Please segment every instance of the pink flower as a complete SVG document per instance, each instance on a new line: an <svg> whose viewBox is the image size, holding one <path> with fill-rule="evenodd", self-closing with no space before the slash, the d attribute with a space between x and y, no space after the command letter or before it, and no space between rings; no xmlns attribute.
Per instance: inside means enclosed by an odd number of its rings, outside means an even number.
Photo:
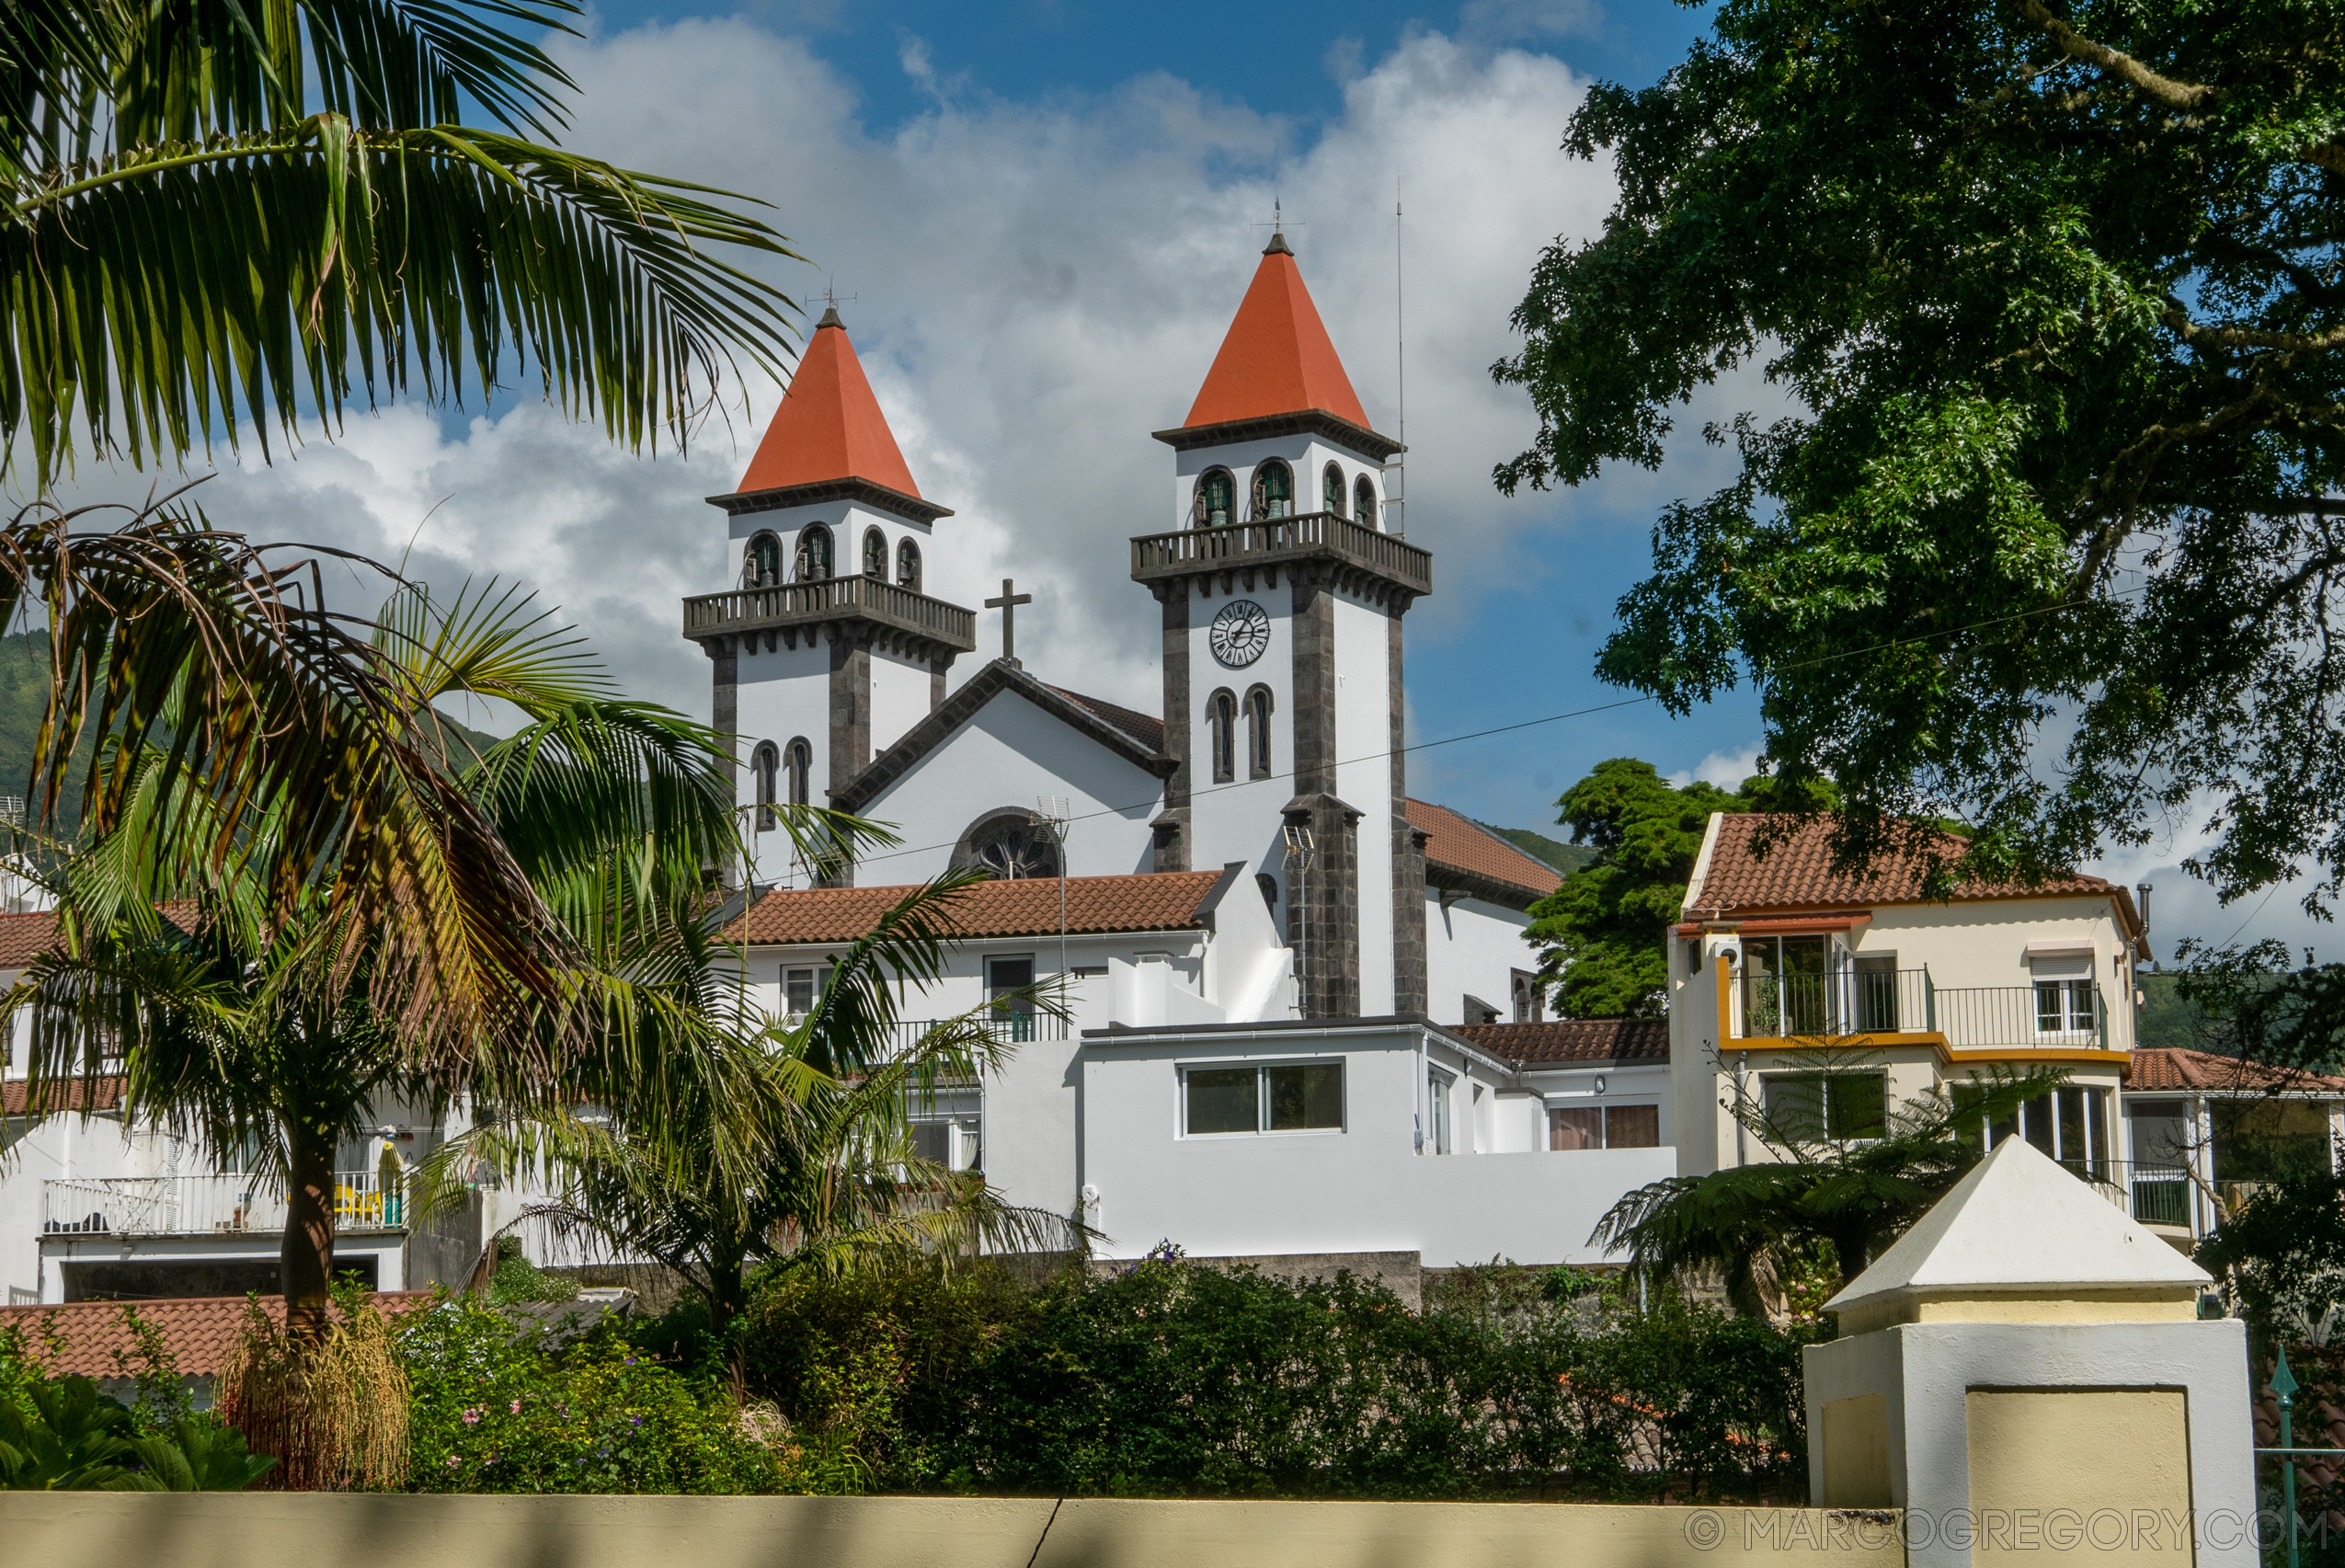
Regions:
<svg viewBox="0 0 2345 1568"><path fill-rule="evenodd" d="M509 1408L510 1413L519 1414L521 1409L521 1401L517 1399L511 1402Z"/></svg>
<svg viewBox="0 0 2345 1568"><path fill-rule="evenodd" d="M455 1468L459 1462L458 1458L452 1454L447 1457L446 1463L449 1468Z"/></svg>
<svg viewBox="0 0 2345 1568"><path fill-rule="evenodd" d="M481 1418L483 1412L479 1407L475 1407L464 1410L462 1414L463 1421L467 1425L476 1425Z"/></svg>

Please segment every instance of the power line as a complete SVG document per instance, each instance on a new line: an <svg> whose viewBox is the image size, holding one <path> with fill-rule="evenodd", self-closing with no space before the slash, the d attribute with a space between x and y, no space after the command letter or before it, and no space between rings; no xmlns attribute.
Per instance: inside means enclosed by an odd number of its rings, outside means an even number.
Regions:
<svg viewBox="0 0 2345 1568"><path fill-rule="evenodd" d="M1567 721L1657 702L1657 697L1647 694L1416 743L1338 761L1334 766L1339 769ZM1976 630L2081 608L2099 600L2065 602L1996 616L1912 637L1896 639L1776 667L1780 671L1802 670L1905 647L1915 647ZM1291 770L1248 780L1193 788L1192 798L1293 778ZM957 841L904 848L857 857L858 865L956 848ZM1066 818L1070 823L1124 816L1153 807L1162 796L1159 795L1127 806L1107 807ZM2122 590L2114 597L2128 597L2143 589Z"/></svg>

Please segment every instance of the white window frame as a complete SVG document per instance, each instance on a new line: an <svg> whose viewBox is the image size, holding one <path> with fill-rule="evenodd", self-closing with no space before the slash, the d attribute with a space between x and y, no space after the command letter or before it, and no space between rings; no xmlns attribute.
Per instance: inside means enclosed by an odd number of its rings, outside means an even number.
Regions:
<svg viewBox="0 0 2345 1568"><path fill-rule="evenodd" d="M1263 1060L1235 1061L1207 1059L1177 1063L1179 1083L1175 1137L1184 1139L1214 1140L1239 1139L1340 1136L1349 1131L1349 1077L1347 1058L1338 1055ZM1333 1127L1272 1128L1267 1125L1270 1103L1267 1073L1283 1067L1334 1066L1339 1071L1339 1123ZM1190 1131L1188 1112L1189 1075L1194 1071L1226 1071L1250 1069L1256 1073L1256 1127L1252 1131L1202 1133Z"/></svg>
<svg viewBox="0 0 2345 1568"><path fill-rule="evenodd" d="M1444 1069L1428 1065L1426 1092L1428 1128L1427 1139L1430 1151L1439 1156L1454 1153L1455 1127L1455 1106L1453 1093L1458 1076Z"/></svg>

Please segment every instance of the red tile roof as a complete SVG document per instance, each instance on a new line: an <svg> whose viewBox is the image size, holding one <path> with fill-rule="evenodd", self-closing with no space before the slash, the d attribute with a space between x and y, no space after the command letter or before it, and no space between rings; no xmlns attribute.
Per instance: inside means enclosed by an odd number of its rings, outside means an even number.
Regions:
<svg viewBox="0 0 2345 1568"><path fill-rule="evenodd" d="M121 1104L126 1081L117 1075L85 1081L79 1078L51 1085L42 1099L38 1114L44 1115L114 1109ZM12 1117L28 1116L29 1083L20 1079L0 1082L0 1114Z"/></svg>
<svg viewBox="0 0 2345 1568"><path fill-rule="evenodd" d="M57 921L53 912L0 914L0 969L22 968L55 942Z"/></svg>
<svg viewBox="0 0 2345 1568"><path fill-rule="evenodd" d="M920 494L844 328L832 315L827 315L804 349L796 372L739 485L742 493L854 478L862 479L917 498Z"/></svg>
<svg viewBox="0 0 2345 1568"><path fill-rule="evenodd" d="M1122 706L1061 688L1050 688L1158 753L1163 750L1165 727L1162 720Z"/></svg>
<svg viewBox="0 0 2345 1568"><path fill-rule="evenodd" d="M1065 930L1081 934L1197 928L1204 923L1199 907L1220 876L1217 871L1070 877L1066 880ZM844 942L870 933L885 912L916 889L909 886L862 888L778 889L766 893L749 911L726 928L726 939L759 944ZM979 882L955 897L954 934L967 939L1056 934L1060 929L1059 881L1052 878Z"/></svg>
<svg viewBox="0 0 2345 1568"><path fill-rule="evenodd" d="M1448 1031L1504 1059L1522 1063L1667 1061L1669 1055L1668 1025L1665 1020L1613 1018L1518 1024L1495 1024L1445 1026Z"/></svg>
<svg viewBox="0 0 2345 1568"><path fill-rule="evenodd" d="M1409 799L1404 802L1404 814L1412 826L1427 834L1427 860L1505 882L1542 896L1555 890L1563 879L1559 872L1452 810L1423 801Z"/></svg>
<svg viewBox="0 0 2345 1568"><path fill-rule="evenodd" d="M1686 918L1778 909L1875 905L1922 902L1927 854L1921 845L1883 854L1859 874L1835 870L1829 840L1831 821L1819 818L1805 822L1760 858L1754 844L1768 816L1754 814L1723 814L1701 886L1687 901ZM2068 872L2032 886L1967 883L1953 892L1955 900L2099 894L2116 898L2128 927L2137 924L2126 889L2096 876ZM1962 853L1966 841L1955 834L1932 832L1937 847L1950 856Z"/></svg>
<svg viewBox="0 0 2345 1568"><path fill-rule="evenodd" d="M2177 1047L2144 1047L2133 1050L2125 1071L2128 1090L2157 1090L2297 1093L2345 1098L2345 1079L2299 1071L2214 1054Z"/></svg>
<svg viewBox="0 0 2345 1568"><path fill-rule="evenodd" d="M137 1375L143 1365L120 1302L88 1302L60 1305L0 1308L0 1332L13 1327L23 1334L28 1349L55 1375L73 1374L102 1379ZM242 1296L147 1300L132 1303L141 1320L159 1332L185 1377L215 1376L243 1332L247 1299ZM374 1292L373 1304L387 1318L420 1309L431 1299L433 1291ZM281 1328L285 1316L282 1296L260 1297L261 1309ZM43 1339L52 1332L64 1342L52 1358L43 1352ZM129 1370L114 1358L118 1350L129 1363Z"/></svg>
<svg viewBox="0 0 2345 1568"><path fill-rule="evenodd" d="M1294 257L1280 239L1264 255L1183 426L1188 428L1317 409L1367 429L1369 422L1299 274Z"/></svg>

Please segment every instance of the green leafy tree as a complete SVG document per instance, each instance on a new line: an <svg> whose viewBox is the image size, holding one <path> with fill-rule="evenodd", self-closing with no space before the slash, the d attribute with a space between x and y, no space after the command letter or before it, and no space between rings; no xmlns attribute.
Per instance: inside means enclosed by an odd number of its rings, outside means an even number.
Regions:
<svg viewBox="0 0 2345 1568"><path fill-rule="evenodd" d="M2345 876L2345 653L2333 633L2345 584L2345 275L2339 272L2345 91L2336 9L2254 0L2213 10L2171 0L1945 0L1917 8L1792 0L1726 0L1709 37L1651 88L1597 86L1572 119L1564 147L1616 169L1620 193L1599 237L1547 251L1515 316L1525 344L1495 374L1528 391L1541 421L1535 445L1495 471L1501 488L1584 482L1608 463L1660 464L1676 406L1725 372L1754 366L1773 387L1709 430L1741 461L1731 485L1662 513L1652 577L1627 593L1597 670L1683 712L1746 678L1760 691L1767 750L1785 780L1834 778L1848 795L1837 846L1859 856L1939 814L1975 822L1965 868L1996 878L2048 873L2147 837L2169 811L2211 807L2214 837L2192 866L2227 898L2316 865L2316 904Z"/></svg>
<svg viewBox="0 0 2345 1568"><path fill-rule="evenodd" d="M1666 1178L1623 1196L1601 1219L1588 1244L1627 1255L1630 1268L1658 1283L1685 1284L1722 1276L1730 1305L1744 1315L1764 1315L1768 1299L1821 1249L1844 1285L1959 1181L1981 1156L1983 1127L2012 1118L2020 1104L2050 1092L2066 1080L2060 1069L1996 1069L1949 1091L1934 1089L1893 1106L1882 1104L1882 1076L1860 1059L1821 1041L1812 1095L1772 1106L1738 1094L1729 1109L1767 1151L1769 1158L1701 1175Z"/></svg>
<svg viewBox="0 0 2345 1568"><path fill-rule="evenodd" d="M613 439L639 446L703 408L737 348L771 372L787 348L786 299L712 248L790 256L784 240L719 191L570 154L554 143L574 83L531 37L572 29L570 0L296 0L259 6L202 0L23 0L0 10L0 175L9 186L10 221L0 228L0 452L28 438L37 483L69 464L74 440L164 465L246 422L266 452L272 422L289 437L303 407L329 416L421 384L428 397L462 399L469 379L484 394L518 372L566 411L599 418Z"/></svg>
<svg viewBox="0 0 2345 1568"><path fill-rule="evenodd" d="M1735 793L1699 781L1673 788L1650 763L1624 758L1602 761L1559 800L1560 822L1572 828L1573 843L1594 849L1594 862L1569 875L1556 891L1531 907L1530 938L1542 951L1540 983L1553 987L1561 1014L1571 1017L1659 1016L1666 981L1666 933L1676 918L1711 812L1782 811L1786 795L1775 779L1753 776ZM1824 785L1810 785L1809 795L1822 805L1834 798Z"/></svg>

